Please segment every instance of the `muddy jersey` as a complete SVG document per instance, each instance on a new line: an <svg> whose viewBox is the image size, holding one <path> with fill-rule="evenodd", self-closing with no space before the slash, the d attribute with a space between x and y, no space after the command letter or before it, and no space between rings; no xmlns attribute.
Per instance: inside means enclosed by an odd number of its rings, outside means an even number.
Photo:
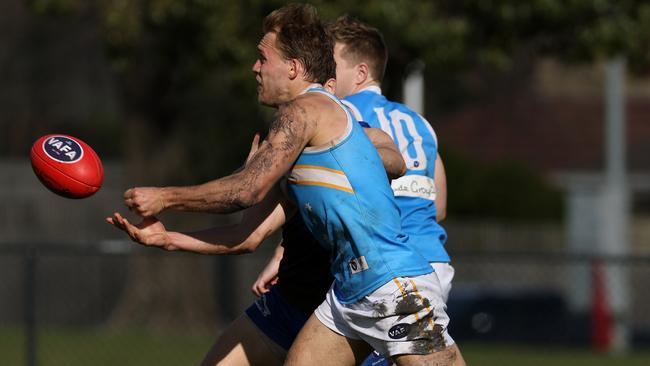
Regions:
<svg viewBox="0 0 650 366"><path fill-rule="evenodd" d="M308 147L300 154L289 175L288 188L307 227L323 247L331 253L330 269L335 278L334 291L340 303L353 303L394 278L404 276L416 276L432 272L431 266L409 243L409 236L402 232L400 213L380 157L360 125L338 99L321 88L312 88L306 92L322 93L338 103L347 116L347 129L341 138L323 147Z"/></svg>
<svg viewBox="0 0 650 366"><path fill-rule="evenodd" d="M343 102L351 111L355 118L364 121L374 128L380 128L393 138L405 161L407 170L405 175L392 181L391 185L401 212L403 230L411 237L411 241L418 251L430 262L449 262L450 258L444 247L447 239L446 231L436 220L437 209L435 203L436 190L434 182L435 164L437 153L437 137L429 123L421 116L403 104L389 101L381 93L379 87L368 87L360 92L344 98Z"/></svg>

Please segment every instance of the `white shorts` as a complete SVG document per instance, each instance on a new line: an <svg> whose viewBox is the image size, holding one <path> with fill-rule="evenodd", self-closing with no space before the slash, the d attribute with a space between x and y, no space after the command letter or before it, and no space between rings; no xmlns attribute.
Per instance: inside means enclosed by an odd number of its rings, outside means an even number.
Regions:
<svg viewBox="0 0 650 366"><path fill-rule="evenodd" d="M315 311L316 317L331 330L350 339L360 339L366 342L383 356L392 356L404 354L428 354L442 350L455 343L446 331L449 320L445 310L446 306L442 299L440 286L437 276L433 272L422 276L395 278L353 304L341 304L336 297L332 287L328 292L325 300Z"/></svg>
<svg viewBox="0 0 650 366"><path fill-rule="evenodd" d="M446 304L448 299L450 291L452 287L452 281L455 273L455 269L453 267L450 263L438 262L432 262L430 263L434 270L440 283L442 299Z"/></svg>

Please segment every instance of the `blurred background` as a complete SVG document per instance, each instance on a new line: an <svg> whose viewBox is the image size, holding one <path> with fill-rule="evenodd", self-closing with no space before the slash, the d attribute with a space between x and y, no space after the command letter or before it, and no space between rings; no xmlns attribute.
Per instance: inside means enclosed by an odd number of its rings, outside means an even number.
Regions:
<svg viewBox="0 0 650 366"><path fill-rule="evenodd" d="M253 66L263 17L285 1L128 0L2 0L0 10L0 365L196 365L222 329L255 299L249 289L274 248L276 236L250 256L212 257L140 248L103 221L115 210L125 212L121 199L123 190L136 185L186 185L227 175L244 161L254 133L265 130L274 111L257 105ZM448 178L447 248L457 271L449 302L450 330L471 365L648 365L650 358L650 172L650 5L643 1L588 0L311 1L327 21L347 12L381 29L391 52L383 93L422 112L436 131ZM66 200L47 191L34 176L28 158L30 146L41 134L62 133L82 138L102 156L106 183L96 195L84 200ZM236 222L238 215L163 214L169 229L190 230Z"/></svg>

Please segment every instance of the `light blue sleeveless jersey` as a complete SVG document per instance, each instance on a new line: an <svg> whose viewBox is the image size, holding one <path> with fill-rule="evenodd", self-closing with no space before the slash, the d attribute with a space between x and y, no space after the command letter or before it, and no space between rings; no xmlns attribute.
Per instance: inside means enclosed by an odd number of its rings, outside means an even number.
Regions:
<svg viewBox="0 0 650 366"><path fill-rule="evenodd" d="M402 217L402 228L410 237L410 241L421 254L430 262L450 262L450 258L444 247L447 239L446 230L436 222L435 187L433 181L437 151L437 138L430 124L421 116L404 105L386 100L378 87L369 87L356 94L344 98L343 103L348 106L356 119L368 123L370 127L379 128L391 136L401 152L407 167L406 175L391 182Z"/></svg>
<svg viewBox="0 0 650 366"><path fill-rule="evenodd" d="M379 155L361 127L337 98L320 88L313 88L306 91L322 93L338 103L348 116L348 128L341 140L321 149L307 147L298 158L289 175L288 186L307 227L321 244L331 252L331 271L335 278L334 292L341 303L353 303L394 278L402 276L416 276L432 272L430 265L409 243L409 236L402 233L400 214Z"/></svg>

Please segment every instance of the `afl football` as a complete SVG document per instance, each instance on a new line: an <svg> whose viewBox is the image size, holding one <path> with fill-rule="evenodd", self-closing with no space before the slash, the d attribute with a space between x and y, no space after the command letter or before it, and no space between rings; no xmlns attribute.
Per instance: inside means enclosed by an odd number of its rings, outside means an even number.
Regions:
<svg viewBox="0 0 650 366"><path fill-rule="evenodd" d="M104 176L101 160L92 148L80 139L71 136L60 134L51 134L40 137L32 146L30 157L33 170L41 182L54 193L67 198L85 198L97 192L102 185Z"/></svg>

